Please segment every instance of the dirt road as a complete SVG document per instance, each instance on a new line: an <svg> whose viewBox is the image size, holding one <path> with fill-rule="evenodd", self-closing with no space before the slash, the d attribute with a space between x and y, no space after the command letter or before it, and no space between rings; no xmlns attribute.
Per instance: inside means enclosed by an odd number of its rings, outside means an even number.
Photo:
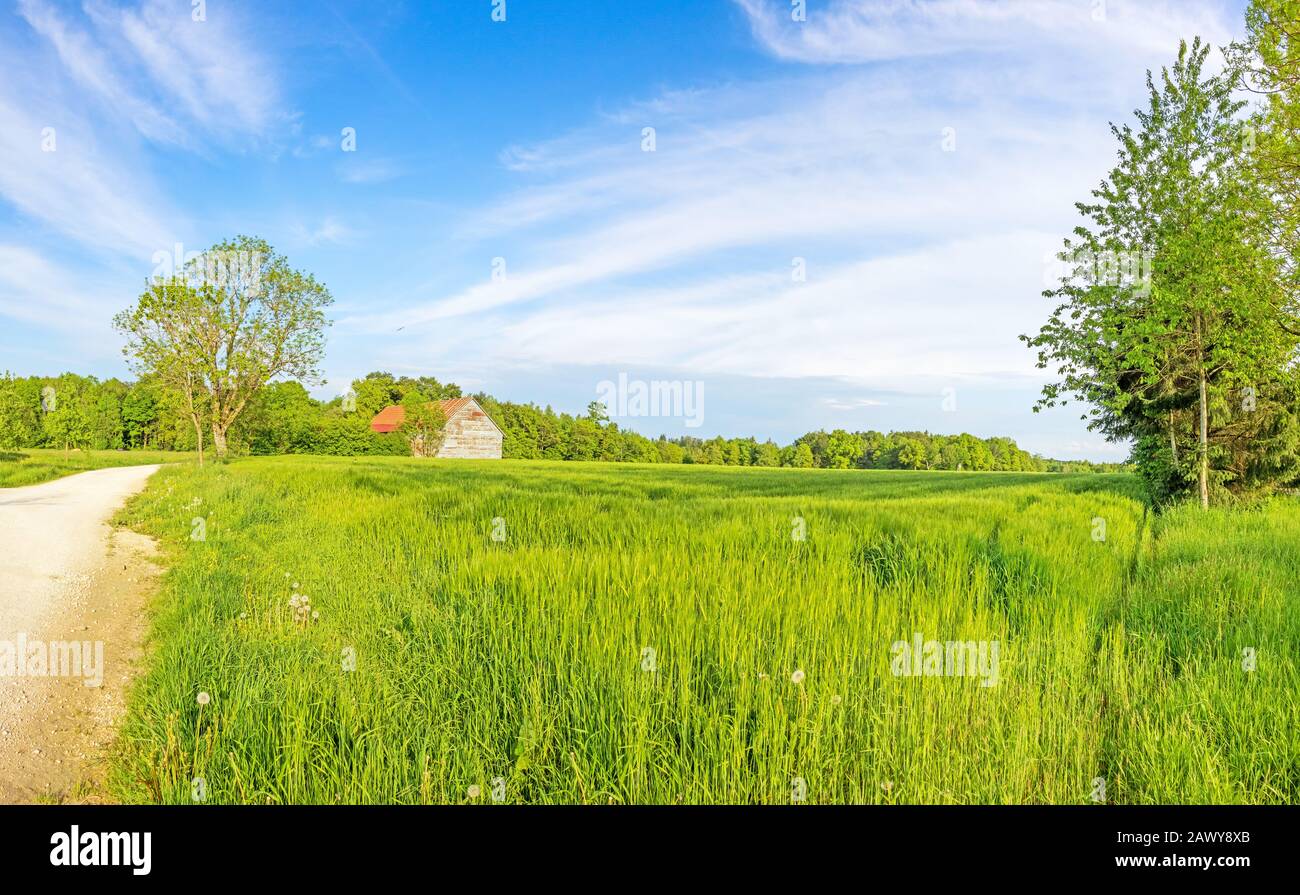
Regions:
<svg viewBox="0 0 1300 895"><path fill-rule="evenodd" d="M144 606L158 568L150 561L154 544L140 535L112 529L106 522L128 497L141 490L158 465L96 470L29 487L0 490L0 803L36 801L98 801L102 796L106 751L123 708L126 686L138 661L145 625Z"/></svg>

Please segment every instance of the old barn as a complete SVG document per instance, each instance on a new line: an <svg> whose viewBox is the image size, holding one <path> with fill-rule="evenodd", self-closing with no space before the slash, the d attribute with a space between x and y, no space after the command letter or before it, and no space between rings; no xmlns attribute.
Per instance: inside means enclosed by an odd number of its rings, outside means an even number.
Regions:
<svg viewBox="0 0 1300 895"><path fill-rule="evenodd" d="M438 403L446 419L443 442L435 457L439 458L502 459L503 434L474 398L468 397L440 400ZM371 430L381 433L392 432L399 428L405 419L405 409L399 405L391 405L379 412L370 423Z"/></svg>

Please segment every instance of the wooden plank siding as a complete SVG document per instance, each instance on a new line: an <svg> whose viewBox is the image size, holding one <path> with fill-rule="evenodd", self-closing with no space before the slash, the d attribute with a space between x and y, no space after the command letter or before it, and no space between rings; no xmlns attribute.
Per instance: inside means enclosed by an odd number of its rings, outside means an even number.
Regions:
<svg viewBox="0 0 1300 895"><path fill-rule="evenodd" d="M502 457L503 434L476 402L471 402L448 420L444 432L444 440L437 454L438 458L498 459Z"/></svg>

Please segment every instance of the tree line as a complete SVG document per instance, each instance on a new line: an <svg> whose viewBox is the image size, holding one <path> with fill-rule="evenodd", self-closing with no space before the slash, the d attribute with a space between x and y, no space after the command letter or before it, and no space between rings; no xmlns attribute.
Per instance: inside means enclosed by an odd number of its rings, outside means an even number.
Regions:
<svg viewBox="0 0 1300 895"><path fill-rule="evenodd" d="M1061 472L1120 471L1124 465L1048 460L1023 451L1009 438L982 439L967 434L947 436L920 432L810 432L783 446L753 438L649 438L609 420L602 405L593 402L585 414L561 413L549 407L502 401L480 392L474 396L503 431L503 457L514 459L663 463L769 467ZM0 449L40 448L116 450L139 449L194 451L206 432L205 418L196 431L186 399L170 384L149 376L130 383L67 373L56 377L0 377ZM394 403L416 408L425 402L463 396L459 386L429 377L400 377L377 371L353 382L349 393L326 402L315 399L299 381L272 382L259 389L227 432L227 450L239 454L410 455L412 432L374 433L368 423L380 410Z"/></svg>

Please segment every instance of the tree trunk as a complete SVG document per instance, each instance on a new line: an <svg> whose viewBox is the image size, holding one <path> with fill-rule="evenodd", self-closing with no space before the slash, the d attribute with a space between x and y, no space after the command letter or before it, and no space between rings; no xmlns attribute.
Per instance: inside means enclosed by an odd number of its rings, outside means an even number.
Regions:
<svg viewBox="0 0 1300 895"><path fill-rule="evenodd" d="M202 467L204 460L204 439L201 421L198 415L192 415L192 421L195 427L198 456L198 465Z"/></svg>
<svg viewBox="0 0 1300 895"><path fill-rule="evenodd" d="M1208 487L1208 420L1207 389L1204 365L1202 360L1199 379L1200 397L1200 461L1199 482L1200 500L1203 509L1208 509L1209 504Z"/></svg>
<svg viewBox="0 0 1300 895"><path fill-rule="evenodd" d="M226 459L228 448L226 431L218 426L214 423L212 430L213 441L218 460L223 461Z"/></svg>
<svg viewBox="0 0 1300 895"><path fill-rule="evenodd" d="M194 377L192 371L187 370L185 374L185 394L187 401L188 410L195 428L198 454L198 465L202 467L204 460L204 442L201 421L201 414L196 410L194 398Z"/></svg>
<svg viewBox="0 0 1300 895"><path fill-rule="evenodd" d="M1171 410L1169 414L1169 433L1173 463L1176 469L1178 462L1178 452L1175 419L1175 413Z"/></svg>
<svg viewBox="0 0 1300 895"><path fill-rule="evenodd" d="M1199 493L1202 510L1209 508L1208 481L1208 410L1204 336L1204 320L1199 312L1195 319L1195 332L1198 367L1199 393L1199 454L1198 458L1199 472Z"/></svg>

